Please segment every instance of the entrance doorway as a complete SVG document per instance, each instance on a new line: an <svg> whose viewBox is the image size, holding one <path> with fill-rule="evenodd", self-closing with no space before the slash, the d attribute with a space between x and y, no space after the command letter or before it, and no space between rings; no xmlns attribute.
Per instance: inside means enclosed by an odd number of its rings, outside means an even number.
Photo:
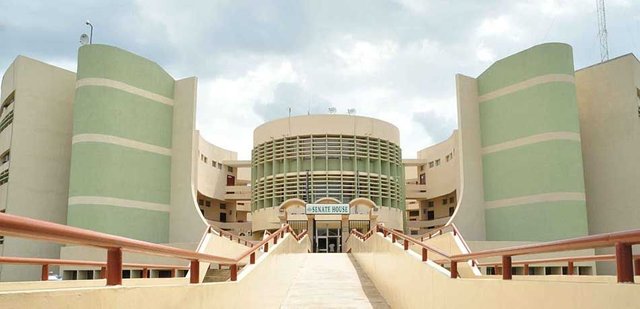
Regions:
<svg viewBox="0 0 640 309"><path fill-rule="evenodd" d="M314 220L314 252L323 253L337 253L342 252L342 240L341 221L318 221Z"/></svg>

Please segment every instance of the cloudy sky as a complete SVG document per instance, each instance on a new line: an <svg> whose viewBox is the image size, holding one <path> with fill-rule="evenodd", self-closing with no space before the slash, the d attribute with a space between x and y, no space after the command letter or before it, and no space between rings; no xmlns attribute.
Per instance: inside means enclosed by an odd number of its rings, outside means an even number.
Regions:
<svg viewBox="0 0 640 309"><path fill-rule="evenodd" d="M417 150L446 138L456 126L455 73L476 76L496 60L539 43L553 41L567 42L574 47L575 67L580 68L598 62L600 58L595 0L459 0L261 1L185 1L151 0L105 1L83 0L50 1L0 0L0 70L4 71L18 53L75 71L79 34L89 31L83 22L88 19L95 25L94 42L118 46L156 61L176 78L195 76L199 77L197 125L206 139L219 146L238 152L241 159L249 159L254 128L265 121L286 116L290 106L293 114L326 113L328 107L336 107L339 114L355 107L357 114L383 119L399 126L404 157L414 157ZM610 57L640 52L640 0L606 0Z"/></svg>

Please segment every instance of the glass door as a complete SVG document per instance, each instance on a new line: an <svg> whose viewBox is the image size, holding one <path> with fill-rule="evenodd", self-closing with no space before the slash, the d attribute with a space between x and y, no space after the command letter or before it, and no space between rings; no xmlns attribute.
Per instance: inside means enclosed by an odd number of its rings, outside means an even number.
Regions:
<svg viewBox="0 0 640 309"><path fill-rule="evenodd" d="M315 233L314 237L315 245L315 252L322 253L338 253L342 251L341 242L341 233L340 222L324 221L326 222L315 222Z"/></svg>
<svg viewBox="0 0 640 309"><path fill-rule="evenodd" d="M321 228L316 228L316 238L315 236L317 252L320 253L327 253L328 251L328 230L329 229L320 227Z"/></svg>

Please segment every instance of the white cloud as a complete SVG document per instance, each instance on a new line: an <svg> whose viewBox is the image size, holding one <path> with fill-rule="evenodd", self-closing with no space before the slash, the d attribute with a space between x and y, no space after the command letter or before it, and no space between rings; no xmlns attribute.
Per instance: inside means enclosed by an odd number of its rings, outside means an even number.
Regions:
<svg viewBox="0 0 640 309"><path fill-rule="evenodd" d="M583 67L599 61L595 4L594 0L550 0L528 1L495 0L439 1L405 0L302 1L194 0L187 5L169 0L122 0L117 4L92 0L75 0L68 10L56 10L53 3L13 0L0 9L17 22L3 22L0 33L10 44L0 49L0 67L6 67L19 53L70 69L75 68L78 35L86 30L83 20L90 18L96 26L94 39L132 51L157 62L175 77L199 76L197 126L210 142L240 153L241 158L248 158L251 148L253 129L269 117L276 116L290 105L295 107L294 113L305 113L297 102L313 97L318 112L330 104L344 114L348 108L356 108L358 114L383 119L399 127L405 156L412 157L417 150L439 141L447 130L454 130L456 113L455 90L455 73L477 76L496 60L545 41L567 42L574 47L575 67ZM611 57L637 50L635 37L639 35L640 3L630 0L606 1ZM412 115L421 113L433 118L438 127L427 127ZM274 108L277 113L265 113L261 107Z"/></svg>
<svg viewBox="0 0 640 309"><path fill-rule="evenodd" d="M274 91L278 84L284 82L299 82L300 78L293 68L291 63L285 59L274 59L259 65L255 68L236 78L220 77L210 80L200 80L198 88L198 98L197 127L207 140L221 147L238 152L240 158L249 159L252 142L252 129L262 120L253 111L253 105L257 102L272 97Z"/></svg>
<svg viewBox="0 0 640 309"><path fill-rule="evenodd" d="M397 53L398 47L396 43L388 40L375 44L370 42L355 40L352 38L348 37L339 45L348 45L348 48L337 47L332 51L339 59L339 63L343 66L345 74L370 74L375 72Z"/></svg>
<svg viewBox="0 0 640 309"><path fill-rule="evenodd" d="M496 58L496 56L493 50L485 46L483 42L482 41L478 47L477 45L476 52L476 58L482 62L493 62Z"/></svg>

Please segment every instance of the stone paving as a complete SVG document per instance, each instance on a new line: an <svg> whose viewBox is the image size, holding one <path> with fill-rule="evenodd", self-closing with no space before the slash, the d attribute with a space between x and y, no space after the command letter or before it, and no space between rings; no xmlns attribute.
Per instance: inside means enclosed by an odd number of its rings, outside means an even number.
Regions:
<svg viewBox="0 0 640 309"><path fill-rule="evenodd" d="M281 308L390 308L373 283L360 268L358 264L345 253L316 253L308 255L295 280L290 287Z"/></svg>

